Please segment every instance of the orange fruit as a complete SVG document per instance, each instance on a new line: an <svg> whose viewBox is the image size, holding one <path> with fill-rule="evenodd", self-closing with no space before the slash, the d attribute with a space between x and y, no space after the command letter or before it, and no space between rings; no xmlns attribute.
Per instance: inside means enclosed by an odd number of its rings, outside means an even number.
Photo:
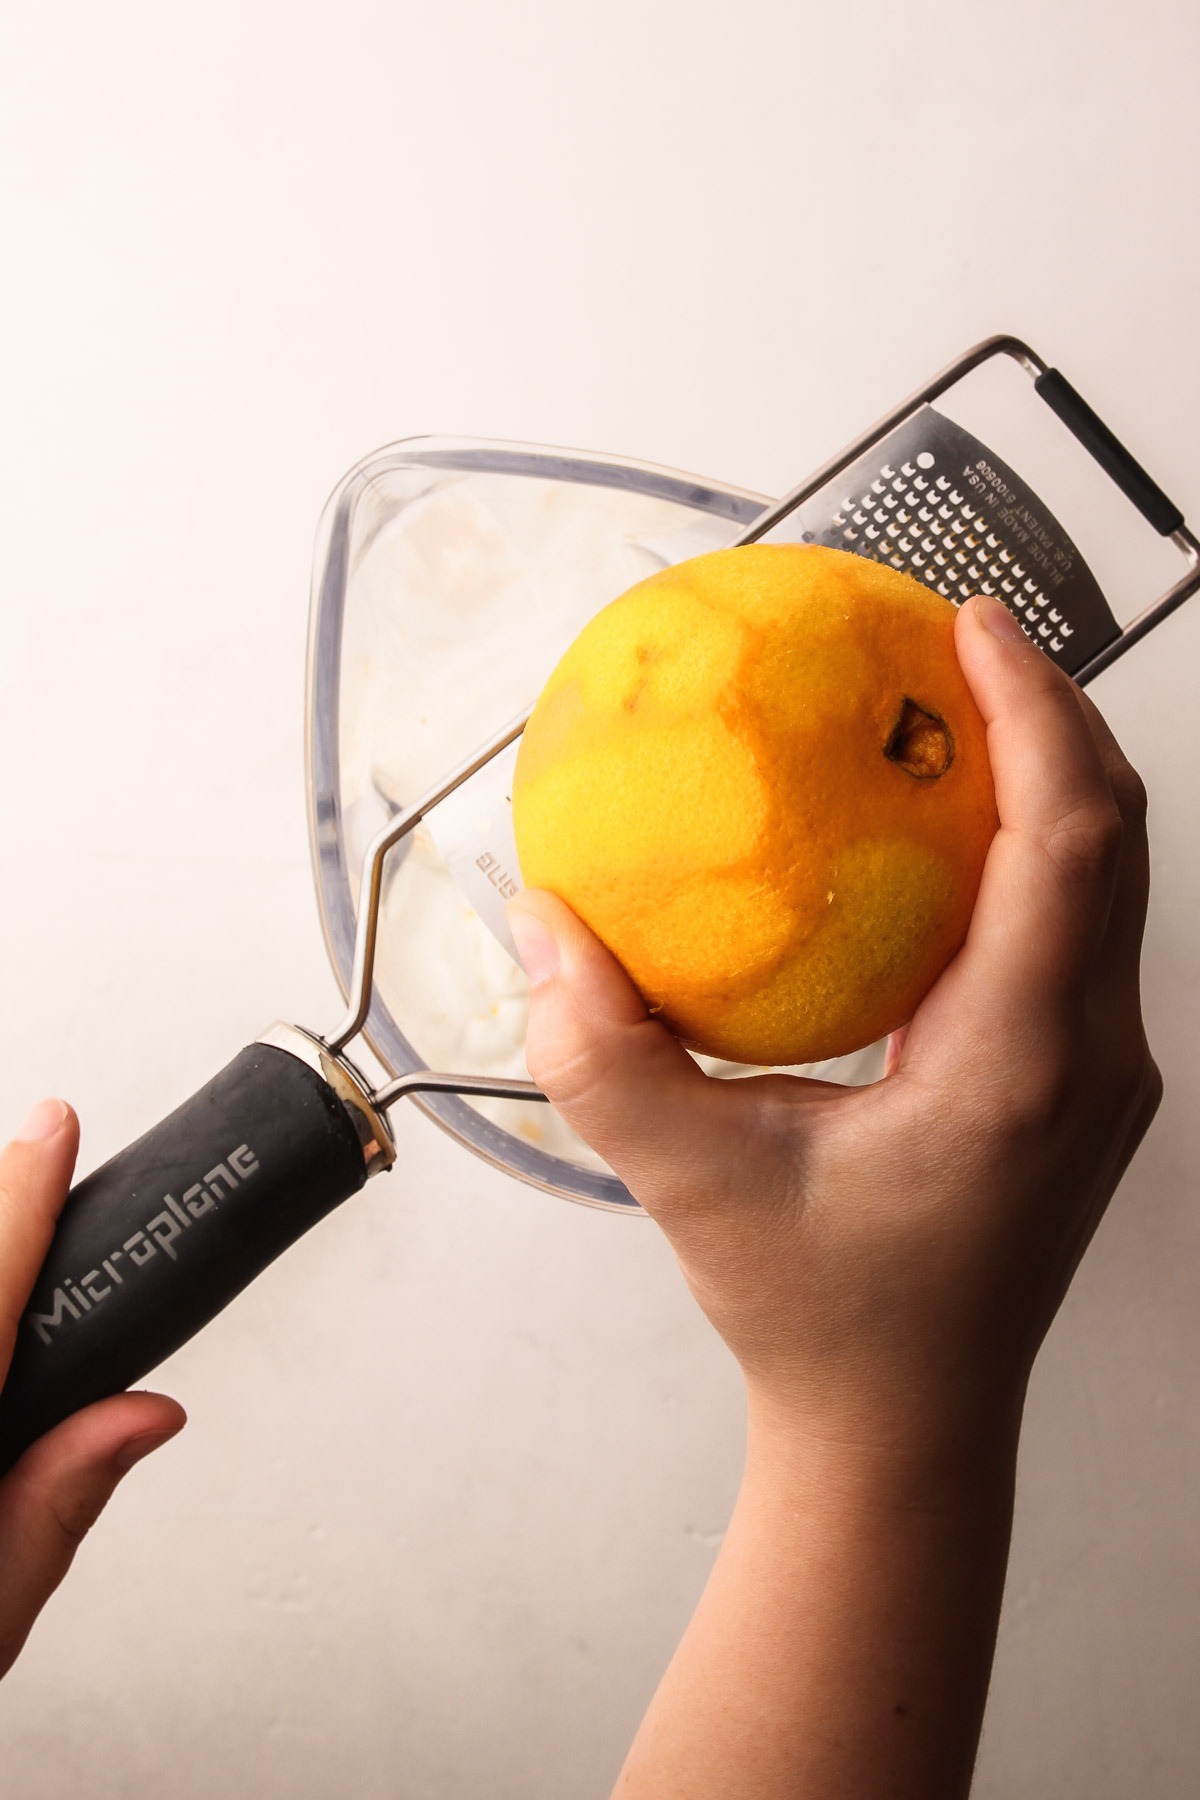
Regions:
<svg viewBox="0 0 1200 1800"><path fill-rule="evenodd" d="M953 606L909 577L846 552L816 546L756 545L714 552L658 573L629 590L592 619L555 668L525 728L514 779L514 826L523 879L564 899L618 957L650 1006L693 1048L739 1062L783 1065L822 1060L860 1048L905 1022L964 939L996 817L984 725L956 661Z"/></svg>

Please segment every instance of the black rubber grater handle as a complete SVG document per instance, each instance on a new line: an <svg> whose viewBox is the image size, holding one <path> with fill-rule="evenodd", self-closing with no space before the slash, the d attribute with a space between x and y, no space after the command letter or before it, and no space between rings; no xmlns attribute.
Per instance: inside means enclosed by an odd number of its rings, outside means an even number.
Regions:
<svg viewBox="0 0 1200 1800"><path fill-rule="evenodd" d="M249 1047L184 1105L73 1188L24 1316L0 1402L0 1474L34 1441L71 1412L138 1382L227 1305L288 1246L366 1182L366 1165L354 1123L335 1090L301 1060L281 1049L257 1044Z"/></svg>
<svg viewBox="0 0 1200 1800"><path fill-rule="evenodd" d="M1167 537L1184 525L1183 513L1152 479L1098 415L1058 370L1051 368L1035 378L1035 389L1120 488L1157 532Z"/></svg>

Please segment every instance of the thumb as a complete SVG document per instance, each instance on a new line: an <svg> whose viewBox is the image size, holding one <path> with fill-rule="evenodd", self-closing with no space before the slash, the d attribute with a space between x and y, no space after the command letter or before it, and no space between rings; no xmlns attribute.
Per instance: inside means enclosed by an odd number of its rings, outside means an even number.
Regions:
<svg viewBox="0 0 1200 1800"><path fill-rule="evenodd" d="M650 1015L642 998L618 961L563 902L545 891L527 890L507 908L510 927L530 983L530 1008L525 1057L531 1074L567 1123L599 1153L652 1214L665 1208L673 1195L689 1197L703 1184L705 1168L711 1168L716 1113L725 1114L721 1094L727 1084L709 1080L668 1030Z"/></svg>
<svg viewBox="0 0 1200 1800"><path fill-rule="evenodd" d="M129 1393L98 1403L72 1416L29 1448L0 1484L0 1677L11 1667L39 1613L68 1571L76 1551L122 1477L133 1464L178 1433L187 1417L175 1401L153 1393Z"/></svg>

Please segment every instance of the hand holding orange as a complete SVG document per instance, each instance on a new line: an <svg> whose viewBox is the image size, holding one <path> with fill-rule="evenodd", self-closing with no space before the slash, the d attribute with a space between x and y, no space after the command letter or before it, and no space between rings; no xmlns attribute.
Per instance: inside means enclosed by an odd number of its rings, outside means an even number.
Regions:
<svg viewBox="0 0 1200 1800"><path fill-rule="evenodd" d="M565 900L618 957L650 1005L691 1047L735 1061L781 1065L820 1060L859 1048L904 1023L965 938L987 848L998 825L983 723L956 661L953 606L893 569L818 546L755 545L711 553L650 577L609 605L588 624L554 670L526 727L514 779L514 822L523 878Z"/></svg>

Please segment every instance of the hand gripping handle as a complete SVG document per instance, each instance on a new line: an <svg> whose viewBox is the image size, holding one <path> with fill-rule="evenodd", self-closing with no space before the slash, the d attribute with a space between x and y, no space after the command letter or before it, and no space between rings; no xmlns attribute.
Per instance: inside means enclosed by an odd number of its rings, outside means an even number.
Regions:
<svg viewBox="0 0 1200 1800"><path fill-rule="evenodd" d="M295 1055L259 1043L245 1049L216 1077L157 1126L78 1184L70 1194L18 1332L12 1364L0 1395L0 1472L7 1469L30 1443L78 1408L131 1386L194 1335L297 1238L365 1183L367 1167L355 1122L333 1086Z"/></svg>

